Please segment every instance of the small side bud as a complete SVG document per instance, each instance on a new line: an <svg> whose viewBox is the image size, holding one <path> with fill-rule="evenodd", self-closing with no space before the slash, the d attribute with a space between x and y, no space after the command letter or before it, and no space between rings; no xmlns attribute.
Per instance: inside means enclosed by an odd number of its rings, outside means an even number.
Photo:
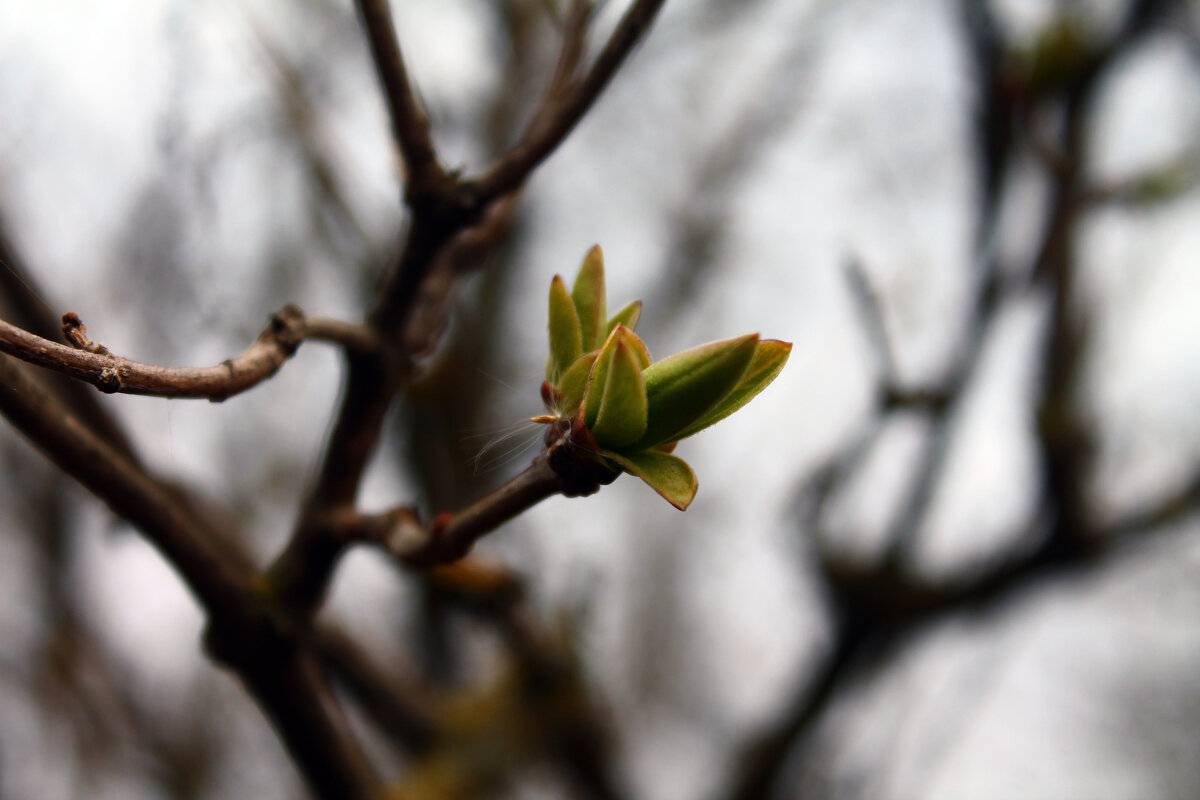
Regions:
<svg viewBox="0 0 1200 800"><path fill-rule="evenodd" d="M122 386L122 379L117 369L111 367L107 367L102 370L95 383L96 387L103 393L110 394L118 392Z"/></svg>

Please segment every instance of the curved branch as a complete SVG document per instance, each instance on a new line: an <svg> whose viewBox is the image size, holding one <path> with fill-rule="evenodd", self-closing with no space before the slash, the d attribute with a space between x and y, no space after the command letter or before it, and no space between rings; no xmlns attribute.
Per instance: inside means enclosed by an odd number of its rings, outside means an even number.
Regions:
<svg viewBox="0 0 1200 800"><path fill-rule="evenodd" d="M215 366L198 368L165 367L138 362L111 354L104 346L90 341L77 315L70 313L63 316L63 334L74 346L59 345L0 319L0 351L25 361L95 385L101 392L149 395L177 398L204 398L220 401L250 389L275 374L304 339L320 339L336 342L351 350L374 348L374 336L364 328L337 321L306 317L296 306L288 306L272 316L271 323L244 354Z"/></svg>
<svg viewBox="0 0 1200 800"><path fill-rule="evenodd" d="M360 711L391 739L414 756L429 752L442 734L431 697L415 681L406 678L394 662L385 665L377 663L357 641L336 628L322 627L312 632L310 645L330 674L331 679L338 683L356 703Z"/></svg>

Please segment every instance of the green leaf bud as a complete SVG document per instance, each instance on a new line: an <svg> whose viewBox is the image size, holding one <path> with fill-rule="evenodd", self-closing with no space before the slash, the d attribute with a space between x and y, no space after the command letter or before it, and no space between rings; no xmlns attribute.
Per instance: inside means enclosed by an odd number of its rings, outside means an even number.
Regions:
<svg viewBox="0 0 1200 800"><path fill-rule="evenodd" d="M780 372L788 359L792 347L791 343L774 340L765 340L759 342L751 363L740 383L713 408L697 421L678 434L676 438L681 439L691 436L723 419L738 410L751 400L770 384Z"/></svg>
<svg viewBox="0 0 1200 800"><path fill-rule="evenodd" d="M547 372L547 379L554 383L579 359L583 352L581 324L575 304L561 276L556 275L552 280L549 298L549 325L550 361Z"/></svg>
<svg viewBox="0 0 1200 800"><path fill-rule="evenodd" d="M588 381L599 353L597 350L583 356L574 363L561 378L558 385L561 395L561 408L555 409L564 416L573 416L582 405L588 385Z"/></svg>
<svg viewBox="0 0 1200 800"><path fill-rule="evenodd" d="M636 444L640 449L679 439L679 434L715 407L737 387L745 375L757 349L759 334L748 335L698 346L651 364L644 372L648 403L648 426L643 438Z"/></svg>
<svg viewBox="0 0 1200 800"><path fill-rule="evenodd" d="M602 454L631 474L640 478L675 507L680 510L686 510L694 498L698 489L698 483L694 473L686 461L676 456L654 450L646 450L629 453L618 453L606 451Z"/></svg>
<svg viewBox="0 0 1200 800"><path fill-rule="evenodd" d="M588 384L582 406L585 425L590 429L597 418L607 382L608 373L616 347L616 342L619 336L618 330L614 329L605 342L597 357L588 380Z"/></svg>
<svg viewBox="0 0 1200 800"><path fill-rule="evenodd" d="M621 334L629 329L619 326L614 332L612 340L615 344L612 354L598 411L593 425L589 426L594 437L601 447L618 449L636 442L643 434L647 425L647 397L642 375L642 367L632 347Z"/></svg>
<svg viewBox="0 0 1200 800"><path fill-rule="evenodd" d="M607 320L606 293L603 254L599 245L595 245L587 252L575 282L571 295L576 308L582 332L582 353L601 348L607 334Z"/></svg>
<svg viewBox="0 0 1200 800"><path fill-rule="evenodd" d="M623 308L609 320L607 328L607 333L611 333L618 324L622 324L631 329L635 329L641 315L642 309L642 301L638 300L629 304Z"/></svg>
<svg viewBox="0 0 1200 800"><path fill-rule="evenodd" d="M626 306L607 319L603 255L598 245L588 250L570 293L559 275L552 282L549 300L550 356L542 395L549 414L532 418L535 422L553 424L572 445L573 458L599 461L612 470L621 469L642 479L677 508L686 509L697 492L697 481L688 463L671 454L678 440L707 428L745 405L775 379L788 359L792 345L776 340L761 340L757 333L702 345L653 363L645 344L633 330L643 310L640 300Z"/></svg>

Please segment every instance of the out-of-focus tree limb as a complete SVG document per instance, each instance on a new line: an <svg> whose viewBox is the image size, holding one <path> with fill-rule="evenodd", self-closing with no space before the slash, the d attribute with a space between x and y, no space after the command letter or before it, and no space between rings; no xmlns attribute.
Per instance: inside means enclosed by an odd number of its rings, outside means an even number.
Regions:
<svg viewBox="0 0 1200 800"><path fill-rule="evenodd" d="M1088 53L1066 81L1044 97L1012 97L1003 64L1005 48L988 2L963 0L963 20L977 68L983 111L976 138L984 188L980 198L978 256L983 267L966 340L934 411L937 428L920 461L918 477L894 525L883 558L873 564L856 564L830 549L820 549L819 562L833 609L834 643L822 664L802 679L792 701L771 725L742 750L726 798L770 797L794 749L850 683L868 645L875 664L890 657L928 623L949 614L994 607L1040 578L1070 570L1090 569L1117 553L1127 536L1196 509L1198 481L1194 480L1156 507L1105 528L1095 525L1087 514L1083 486L1091 454L1090 435L1079 415L1075 398L1087 330L1075 307L1074 246L1077 225L1090 200L1082 181L1090 108L1106 68L1152 27L1171 4L1154 0L1142 0L1131 5L1124 24L1110 41ZM985 337L1002 307L1018 292L1050 295L1050 319L1042 353L1042 382L1036 404L1043 482L1041 504L1046 534L1036 546L994 566L988 573L957 583L938 583L913 572L908 563L911 540L927 514L936 483L942 473L951 435L947 418L967 388ZM990 243L1017 140L1022 136L1041 157L1053 184L1042 241L1024 279L1004 278L997 267ZM1053 141L1026 127L1032 121L1025 104L1055 103L1063 116ZM819 531L821 507L845 469L828 469L817 482L817 510L809 519L809 531ZM878 350L877 308L861 287L854 287L869 335ZM885 384L883 412L908 406L891 400Z"/></svg>
<svg viewBox="0 0 1200 800"><path fill-rule="evenodd" d="M547 758L559 764L581 796L596 800L618 800L628 796L621 784L612 746L614 735L605 712L591 694L584 665L580 663L567 636L539 630L531 618L519 577L502 567L467 559L428 572L429 586L436 595L450 605L490 625L506 645L521 682L522 709L518 713L530 716L538 731L533 753L526 752L524 757Z"/></svg>
<svg viewBox="0 0 1200 800"><path fill-rule="evenodd" d="M364 714L371 720L394 742L413 755L419 755L427 751L441 735L431 699L422 686L400 679L400 671L395 664L380 665L353 639L337 629L321 626L312 635L312 647L337 683L343 686Z"/></svg>
<svg viewBox="0 0 1200 800"><path fill-rule="evenodd" d="M0 412L40 450L124 518L135 524L172 564L209 613L209 650L220 660L232 667L249 687L315 790L324 798L373 798L376 783L310 657L301 653L287 637L279 634L278 623L252 584L252 569L237 552L221 547L226 538L207 530L201 519L190 514L172 489L152 478L96 434L14 362L0 356Z"/></svg>
<svg viewBox="0 0 1200 800"><path fill-rule="evenodd" d="M394 137L401 154L407 177L406 191L410 199L433 187L442 188L449 179L437 158L432 139L429 120L418 100L409 79L401 49L396 34L388 0L357 0L356 4L364 27L391 121Z"/></svg>
<svg viewBox="0 0 1200 800"><path fill-rule="evenodd" d="M115 513L142 529L150 541L175 565L198 598L208 607L225 613L239 606L247 586L248 564L236 560L233 554L218 551L207 531L181 508L173 492L152 478L81 423L73 411L63 405L13 361L0 356L0 412L55 463L108 504Z"/></svg>
<svg viewBox="0 0 1200 800"><path fill-rule="evenodd" d="M553 110L537 112L520 140L479 177L464 184L464 188L475 203L485 203L517 189L534 169L561 144L590 109L634 48L646 33L666 0L637 0L624 14L586 75L565 85L569 88L549 94L546 103L553 103Z"/></svg>
<svg viewBox="0 0 1200 800"><path fill-rule="evenodd" d="M854 3L821 0L811 4L790 24L794 31L787 49L741 90L741 105L726 116L731 122L705 142L705 152L697 158L698 167L688 189L680 193L678 206L669 210L671 242L662 250L666 255L658 270L652 294L644 299L646 307L658 309L656 325L668 330L678 314L691 307L709 280L718 274L742 184L755 175L760 162L773 152L773 145L803 117L809 101L807 93L821 52L823 23L834 14L854 7ZM709 4L707 26L735 25L753 3L741 0L734 3L718 0ZM735 67L729 62L712 64L712 73L719 74ZM700 80L712 80L707 74Z"/></svg>

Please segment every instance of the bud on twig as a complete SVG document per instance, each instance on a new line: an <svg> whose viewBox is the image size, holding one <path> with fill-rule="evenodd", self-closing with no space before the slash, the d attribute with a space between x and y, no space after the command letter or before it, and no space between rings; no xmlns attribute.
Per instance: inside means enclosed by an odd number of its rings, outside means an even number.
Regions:
<svg viewBox="0 0 1200 800"><path fill-rule="evenodd" d="M632 303L608 319L602 250L597 245L588 251L571 292L559 275L552 280L549 298L549 333L550 355L542 396L549 413L534 417L533 421L555 425L557 447L574 457L638 476L681 511L690 504L698 488L695 476L687 462L671 453L677 442L718 422L750 401L780 373L791 351L790 343L747 335L701 345L656 362L634 330L642 310L641 301Z"/></svg>

